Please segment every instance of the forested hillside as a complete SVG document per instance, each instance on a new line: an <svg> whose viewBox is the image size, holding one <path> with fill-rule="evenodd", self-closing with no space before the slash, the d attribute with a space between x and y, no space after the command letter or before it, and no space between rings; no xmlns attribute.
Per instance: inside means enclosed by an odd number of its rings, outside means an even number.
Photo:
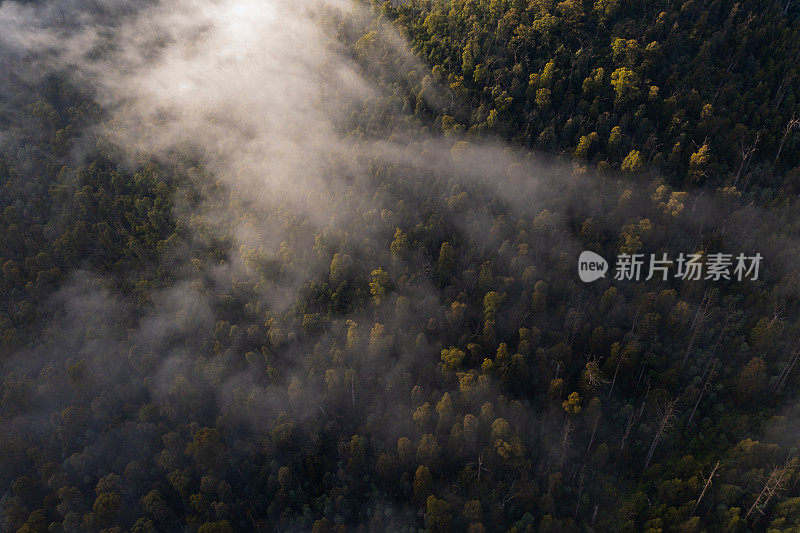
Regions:
<svg viewBox="0 0 800 533"><path fill-rule="evenodd" d="M617 0L547 2L455 0L451 2L410 1L393 8L387 1L381 12L398 22L414 47L432 67L434 79L448 87L455 101L444 109L442 126L444 133L499 134L524 147L571 154L602 169L635 170L644 166L657 169L673 184L688 186L707 183L747 187L751 184L786 187L796 191L798 151L796 130L800 127L797 96L800 85L800 30L797 25L800 6L791 0L783 2L632 2Z"/></svg>
<svg viewBox="0 0 800 533"><path fill-rule="evenodd" d="M0 125L0 531L473 531L796 531L800 526L800 366L800 100L800 7L793 2L536 2L492 0L330 3L310 1L206 0L99 2L0 1ZM758 279L614 279L613 257L634 254L763 255ZM585 249L610 259L612 271L590 284L577 277L578 255Z"/></svg>

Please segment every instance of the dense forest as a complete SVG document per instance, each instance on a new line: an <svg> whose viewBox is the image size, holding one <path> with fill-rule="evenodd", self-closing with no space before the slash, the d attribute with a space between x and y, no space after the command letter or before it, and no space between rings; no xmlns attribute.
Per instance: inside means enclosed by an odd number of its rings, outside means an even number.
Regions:
<svg viewBox="0 0 800 533"><path fill-rule="evenodd" d="M470 0L357 1L193 0L119 2L100 0L0 0L0 432L0 532L297 531L798 531L800 527L800 77L800 5L796 1ZM615 279L613 262L621 254L682 254L763 255L758 279ZM578 278L578 255L591 250L612 263L607 276L588 284Z"/></svg>

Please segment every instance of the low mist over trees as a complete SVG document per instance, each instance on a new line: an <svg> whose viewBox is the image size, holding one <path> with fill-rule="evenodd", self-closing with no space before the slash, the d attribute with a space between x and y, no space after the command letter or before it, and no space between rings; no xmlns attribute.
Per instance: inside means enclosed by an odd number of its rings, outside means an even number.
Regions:
<svg viewBox="0 0 800 533"><path fill-rule="evenodd" d="M780 3L437 1L330 3L246 0L106 3L44 0L0 3L0 69L9 73L0 102L0 531L94 531L793 531L800 527L797 420L800 385L800 299L798 5ZM616 280L613 266L619 253L676 258L680 253L762 255L758 279L685 279ZM578 255L591 250L612 264L606 276L587 284L577 276Z"/></svg>

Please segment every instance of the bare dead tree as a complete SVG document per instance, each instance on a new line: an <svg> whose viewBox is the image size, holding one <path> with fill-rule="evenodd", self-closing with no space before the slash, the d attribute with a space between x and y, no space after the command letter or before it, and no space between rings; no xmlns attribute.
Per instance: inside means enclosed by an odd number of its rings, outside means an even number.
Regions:
<svg viewBox="0 0 800 533"><path fill-rule="evenodd" d="M778 163L777 162L780 157L782 150L787 140L793 129L800 125L800 119L793 115L793 117L788 121L784 131L784 134L782 138L775 158L772 164L771 169Z"/></svg>
<svg viewBox="0 0 800 533"><path fill-rule="evenodd" d="M742 159L733 182L734 187L736 185L741 177L742 173L746 171L749 165L752 155L756 152L760 139L762 133L758 132L755 139L752 144L746 144L746 140L743 134L740 142Z"/></svg>
<svg viewBox="0 0 800 533"><path fill-rule="evenodd" d="M642 399L641 405L637 416L638 416L639 419L643 415L647 400L651 387L651 382L649 378L648 377L647 384L647 388L644 396Z"/></svg>
<svg viewBox="0 0 800 533"><path fill-rule="evenodd" d="M469 466L476 465L476 478L479 483L481 476L481 472L488 472L488 470L483 464L483 451L478 456L475 461L469 463Z"/></svg>
<svg viewBox="0 0 800 533"><path fill-rule="evenodd" d="M799 358L800 360L800 339L795 344L786 364L779 375L773 390L777 394L782 388L793 369Z"/></svg>
<svg viewBox="0 0 800 533"><path fill-rule="evenodd" d="M778 108L784 97L788 88L791 84L790 82L799 75L796 68L793 70L788 70L781 83L776 93L774 100L774 109ZM792 64L797 65L800 60L800 49L795 57L795 59ZM792 0L787 0L786 5L784 8L784 14L788 9Z"/></svg>
<svg viewBox="0 0 800 533"><path fill-rule="evenodd" d="M782 314L784 310L784 304L781 302L777 302L773 309L773 316L769 324L770 328L776 321L784 320L785 317Z"/></svg>
<svg viewBox="0 0 800 533"><path fill-rule="evenodd" d="M586 468L585 463L581 469L581 473L579 479L579 488L577 498L576 506L575 510L574 517L576 520L578 515L580 504L580 500L582 493L584 477Z"/></svg>
<svg viewBox="0 0 800 533"><path fill-rule="evenodd" d="M727 305L725 316L725 321L714 345L712 348L702 376L703 384L700 389L699 394L686 425L691 424L700 402L705 394L710 390L710 385L715 373L715 369L718 361L715 357L716 352L724 337L729 327L732 318L734 314L732 302Z"/></svg>
<svg viewBox="0 0 800 533"><path fill-rule="evenodd" d="M706 291L696 312L690 327L688 340L685 353L681 365L683 368L693 347L697 337L703 325L708 319L710 315L710 308L713 301L713 295L710 290Z"/></svg>
<svg viewBox="0 0 800 533"><path fill-rule="evenodd" d="M709 361L714 357L716 353L718 348L725 336L729 328L730 322L734 314L733 304L730 300L726 306L725 315L725 320L722 327L720 332L714 345L709 356Z"/></svg>
<svg viewBox="0 0 800 533"><path fill-rule="evenodd" d="M664 407L659 410L659 424L654 438L649 450L645 463L644 468L648 468L652 460L654 453L661 438L673 425L676 418L676 410L678 399L676 396L676 398L666 403Z"/></svg>
<svg viewBox="0 0 800 533"><path fill-rule="evenodd" d="M658 335L653 335L652 340L648 349L644 356L642 357L641 368L639 375L637 379L636 385L635 389L638 391L639 386L644 375L648 363L650 358L654 353L653 349L658 339Z"/></svg>
<svg viewBox="0 0 800 533"><path fill-rule="evenodd" d="M745 518L749 520L752 514L756 511L762 516L766 508L772 499L784 489L788 483L791 472L797 467L797 458L793 458L782 465L774 467L767 477L761 490L746 514Z"/></svg>
<svg viewBox="0 0 800 533"><path fill-rule="evenodd" d="M611 398L613 393L614 388L620 366L623 359L624 347L619 353L615 370L611 383L609 391L608 397Z"/></svg>
<svg viewBox="0 0 800 533"><path fill-rule="evenodd" d="M569 331L569 345L571 348L574 344L575 337L579 331L583 321L583 315L580 311L574 310L574 312L568 317L566 326Z"/></svg>
<svg viewBox="0 0 800 533"><path fill-rule="evenodd" d="M625 443L627 439L630 435L631 430L638 420L639 418L638 412L635 410L630 413L627 420L625 432L620 442L619 450L621 451L624 449Z"/></svg>
<svg viewBox="0 0 800 533"><path fill-rule="evenodd" d="M595 388L607 381L603 379L599 370L598 357L593 354L587 357L587 364L585 365L586 371L586 383L589 388Z"/></svg>
<svg viewBox="0 0 800 533"><path fill-rule="evenodd" d="M598 415L596 416L591 435L589 443L587 449L588 453L591 449L599 422L601 418L602 414L598 411Z"/></svg>
<svg viewBox="0 0 800 533"><path fill-rule="evenodd" d="M691 423L701 400L706 392L710 390L711 381L715 374L715 369L717 362L717 358L712 358L713 362L712 366L707 365L704 375L704 381L687 423L687 427ZM708 362L712 363L712 361Z"/></svg>
<svg viewBox="0 0 800 533"><path fill-rule="evenodd" d="M503 508L515 498L518 496L521 491L518 487L517 479L514 479L510 485L508 492L504 496L501 501L501 507Z"/></svg>
<svg viewBox="0 0 800 533"><path fill-rule="evenodd" d="M633 323L629 332L629 334L634 334L634 338L632 342L635 344L638 343L639 335L637 331L639 323L639 318L642 307L638 306L636 313ZM621 364L623 360L624 346L620 352L615 369L610 388L609 393L609 399L612 396L615 384Z"/></svg>
<svg viewBox="0 0 800 533"><path fill-rule="evenodd" d="M718 460L712 469L709 475L706 479L702 490L694 506L692 513L693 515L696 510L700 502L703 498L707 490L710 485L713 478L716 474L716 472L719 467L721 462Z"/></svg>

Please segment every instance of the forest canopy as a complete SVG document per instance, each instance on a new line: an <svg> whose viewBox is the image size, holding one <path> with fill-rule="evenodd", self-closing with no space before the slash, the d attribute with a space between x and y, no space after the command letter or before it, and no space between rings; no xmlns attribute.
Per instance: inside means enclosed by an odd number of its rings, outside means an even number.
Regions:
<svg viewBox="0 0 800 533"><path fill-rule="evenodd" d="M286 531L796 531L799 527L800 305L800 5L794 2L436 0L369 2L221 0L136 1L2 0L0 15L0 149L0 530L25 532ZM584 284L576 271L582 250L611 261L621 254L665 255L761 254L758 278L618 280L612 274Z"/></svg>

